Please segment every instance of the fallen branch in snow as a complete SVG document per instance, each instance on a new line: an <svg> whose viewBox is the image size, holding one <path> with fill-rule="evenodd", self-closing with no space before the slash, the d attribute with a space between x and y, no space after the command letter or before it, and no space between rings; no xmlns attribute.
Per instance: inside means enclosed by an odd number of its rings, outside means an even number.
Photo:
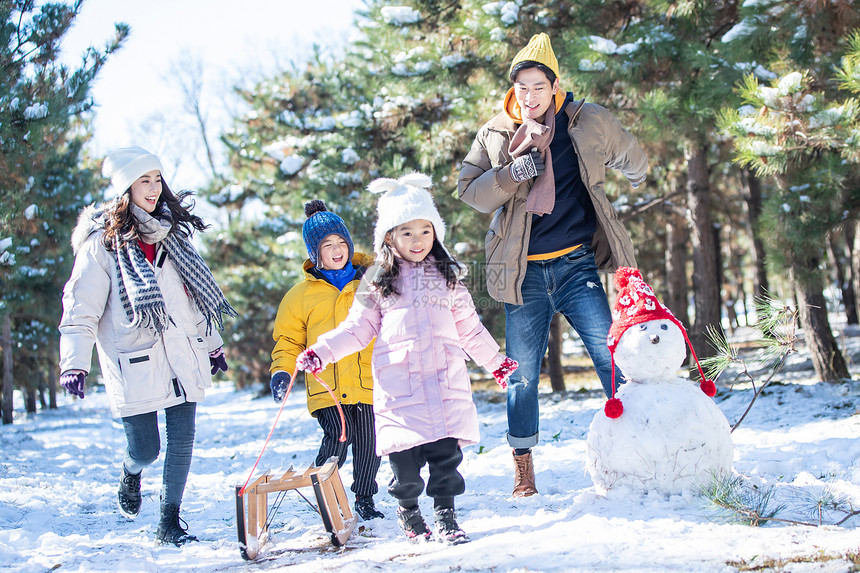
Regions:
<svg viewBox="0 0 860 573"><path fill-rule="evenodd" d="M730 389L740 378L746 378L752 386L754 394L747 408L731 428L732 432L738 428L752 408L756 400L784 365L789 355L796 352L798 311L770 297L764 297L756 301L756 308L758 319L756 326L763 336L754 342L761 350L757 358L759 362L772 363L768 376L757 388L756 381L750 372L744 359L740 358L738 347L728 341L724 331L708 327L707 335L717 352L715 356L704 359L701 362L708 378L715 380L731 365L739 366L741 370L730 385Z"/></svg>
<svg viewBox="0 0 860 573"><path fill-rule="evenodd" d="M711 475L711 480L700 487L699 493L707 499L714 509L725 513L737 521L754 526L761 526L768 522L774 522L815 527L826 525L842 525L850 518L860 514L860 510L855 509L849 500L836 494L829 487L825 487L813 498L804 490L792 488L792 493L796 496L793 502L796 511L816 516L816 521L808 521L778 517L788 506L784 503L778 503L774 501L776 491L774 486L762 487L750 483L742 475ZM842 518L829 524L825 522L827 514L841 514ZM805 506L797 502L805 497L809 503Z"/></svg>
<svg viewBox="0 0 860 573"><path fill-rule="evenodd" d="M771 558L764 556L757 556L749 560L742 559L726 561L726 564L737 569L739 571L787 571L786 565L796 564L823 563L838 560L848 561L848 564L860 565L860 552L855 550L837 554L830 554L819 551L809 555L799 555L791 557L785 557Z"/></svg>

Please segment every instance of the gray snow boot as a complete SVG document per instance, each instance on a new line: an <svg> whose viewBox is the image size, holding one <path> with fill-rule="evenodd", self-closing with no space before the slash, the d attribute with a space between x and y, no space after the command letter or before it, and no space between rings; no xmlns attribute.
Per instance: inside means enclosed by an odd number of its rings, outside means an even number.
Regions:
<svg viewBox="0 0 860 573"><path fill-rule="evenodd" d="M405 508L400 505L397 510L398 523L406 535L407 539L410 543L417 543L428 540L432 537L432 533L425 522L418 507L410 508Z"/></svg>
<svg viewBox="0 0 860 573"><path fill-rule="evenodd" d="M171 543L177 546L193 541L199 541L196 537L187 533L187 523L179 518L179 506L172 503L161 503L161 516L156 535L157 540L161 543ZM180 524L180 520L185 525L184 529Z"/></svg>
<svg viewBox="0 0 860 573"><path fill-rule="evenodd" d="M124 465L123 465L118 492L118 507L121 514L129 519L134 519L139 514L141 505L141 473L135 474L128 473Z"/></svg>
<svg viewBox="0 0 860 573"><path fill-rule="evenodd" d="M470 541L466 533L460 528L455 519L455 512L454 508L435 509L436 540L447 545L456 545L466 543Z"/></svg>

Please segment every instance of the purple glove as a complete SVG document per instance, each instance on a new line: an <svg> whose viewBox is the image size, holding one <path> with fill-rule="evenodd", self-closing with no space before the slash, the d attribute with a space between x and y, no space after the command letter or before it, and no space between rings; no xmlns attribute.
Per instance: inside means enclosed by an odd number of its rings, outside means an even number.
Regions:
<svg viewBox="0 0 860 573"><path fill-rule="evenodd" d="M219 348L209 353L209 357L211 369L211 374L214 375L220 370L224 372L228 371L228 367L223 350L223 346Z"/></svg>
<svg viewBox="0 0 860 573"><path fill-rule="evenodd" d="M307 349L297 356L297 368L304 371L309 371L313 373L320 373L323 369L322 362L318 355L311 349Z"/></svg>
<svg viewBox="0 0 860 573"><path fill-rule="evenodd" d="M78 370L72 370L66 372L61 375L59 380L61 385L72 395L81 399L84 399L85 395L85 387L86 373Z"/></svg>

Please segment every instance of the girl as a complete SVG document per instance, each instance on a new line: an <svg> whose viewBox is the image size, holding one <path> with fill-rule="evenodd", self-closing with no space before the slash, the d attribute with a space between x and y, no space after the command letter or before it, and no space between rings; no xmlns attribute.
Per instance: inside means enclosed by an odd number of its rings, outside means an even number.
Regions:
<svg viewBox="0 0 860 573"><path fill-rule="evenodd" d="M377 452L388 456L395 477L387 490L399 501L398 520L411 543L429 539L432 535L421 514L417 501L425 486L419 472L425 463L430 467L426 493L434 498L436 539L446 544L459 544L469 540L455 520L453 497L465 491L465 482L457 469L462 459L461 445L475 444L479 439L476 407L473 402L466 361L469 357L490 371L502 386L517 364L499 353L499 346L480 322L471 297L460 279L461 267L443 247L445 226L427 190L432 182L426 175L414 173L398 180L378 179L368 187L373 192L384 193L379 199L374 241L379 263L366 274L347 319L336 329L320 337L317 342L298 357L299 368L315 372L364 347L376 336L373 365Z"/></svg>
<svg viewBox="0 0 860 573"><path fill-rule="evenodd" d="M121 417L127 439L127 449L120 476L118 503L120 512L131 520L139 514L141 503L140 483L142 470L155 461L161 451L156 410L165 410L166 443L159 521L156 536L159 542L180 545L197 539L179 525L179 510L191 462L197 405L217 370L227 371L220 335L211 328L222 328L222 314L235 315L204 262L189 241L192 232L208 227L181 202L189 193L173 194L163 180L160 159L138 146L116 150L107 156L102 170L118 197L99 207L88 207L82 212L72 238L76 261L63 293L63 314L60 325L60 383L74 396L84 399L86 377L90 370L93 343L97 346L101 370L114 417Z"/></svg>
<svg viewBox="0 0 860 573"><path fill-rule="evenodd" d="M334 328L346 317L362 276L374 259L365 254L356 253L347 227L339 216L327 210L323 201L315 200L305 204L306 221L303 226L303 236L310 258L304 262L305 279L289 290L280 304L275 322L270 384L273 397L279 404L284 398L298 355L322 334ZM324 387L311 377L306 377L307 404L311 415L316 418L324 433L315 464L319 467L332 456L337 456L340 468L345 463L348 446L352 446L354 464L352 490L356 495L355 510L363 520L385 517L375 508L373 497L378 491L376 477L381 459L376 453L370 360L372 347L363 351L346 356L321 377L340 399L345 417L347 442L339 442L341 420L334 401Z"/></svg>

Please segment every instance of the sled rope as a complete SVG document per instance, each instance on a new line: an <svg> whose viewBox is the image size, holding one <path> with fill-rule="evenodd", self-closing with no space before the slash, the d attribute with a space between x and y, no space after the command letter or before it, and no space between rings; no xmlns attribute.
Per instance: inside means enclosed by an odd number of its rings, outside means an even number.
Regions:
<svg viewBox="0 0 860 573"><path fill-rule="evenodd" d="M254 473L273 434L285 405L289 396L298 372L298 366L294 371L282 402L262 449L255 462L245 482L237 495L244 495L247 486L254 474ZM340 442L346 442L345 423L345 417L340 402L331 389L316 373L310 372L314 377L325 389L333 399L341 420L341 434L339 438Z"/></svg>

